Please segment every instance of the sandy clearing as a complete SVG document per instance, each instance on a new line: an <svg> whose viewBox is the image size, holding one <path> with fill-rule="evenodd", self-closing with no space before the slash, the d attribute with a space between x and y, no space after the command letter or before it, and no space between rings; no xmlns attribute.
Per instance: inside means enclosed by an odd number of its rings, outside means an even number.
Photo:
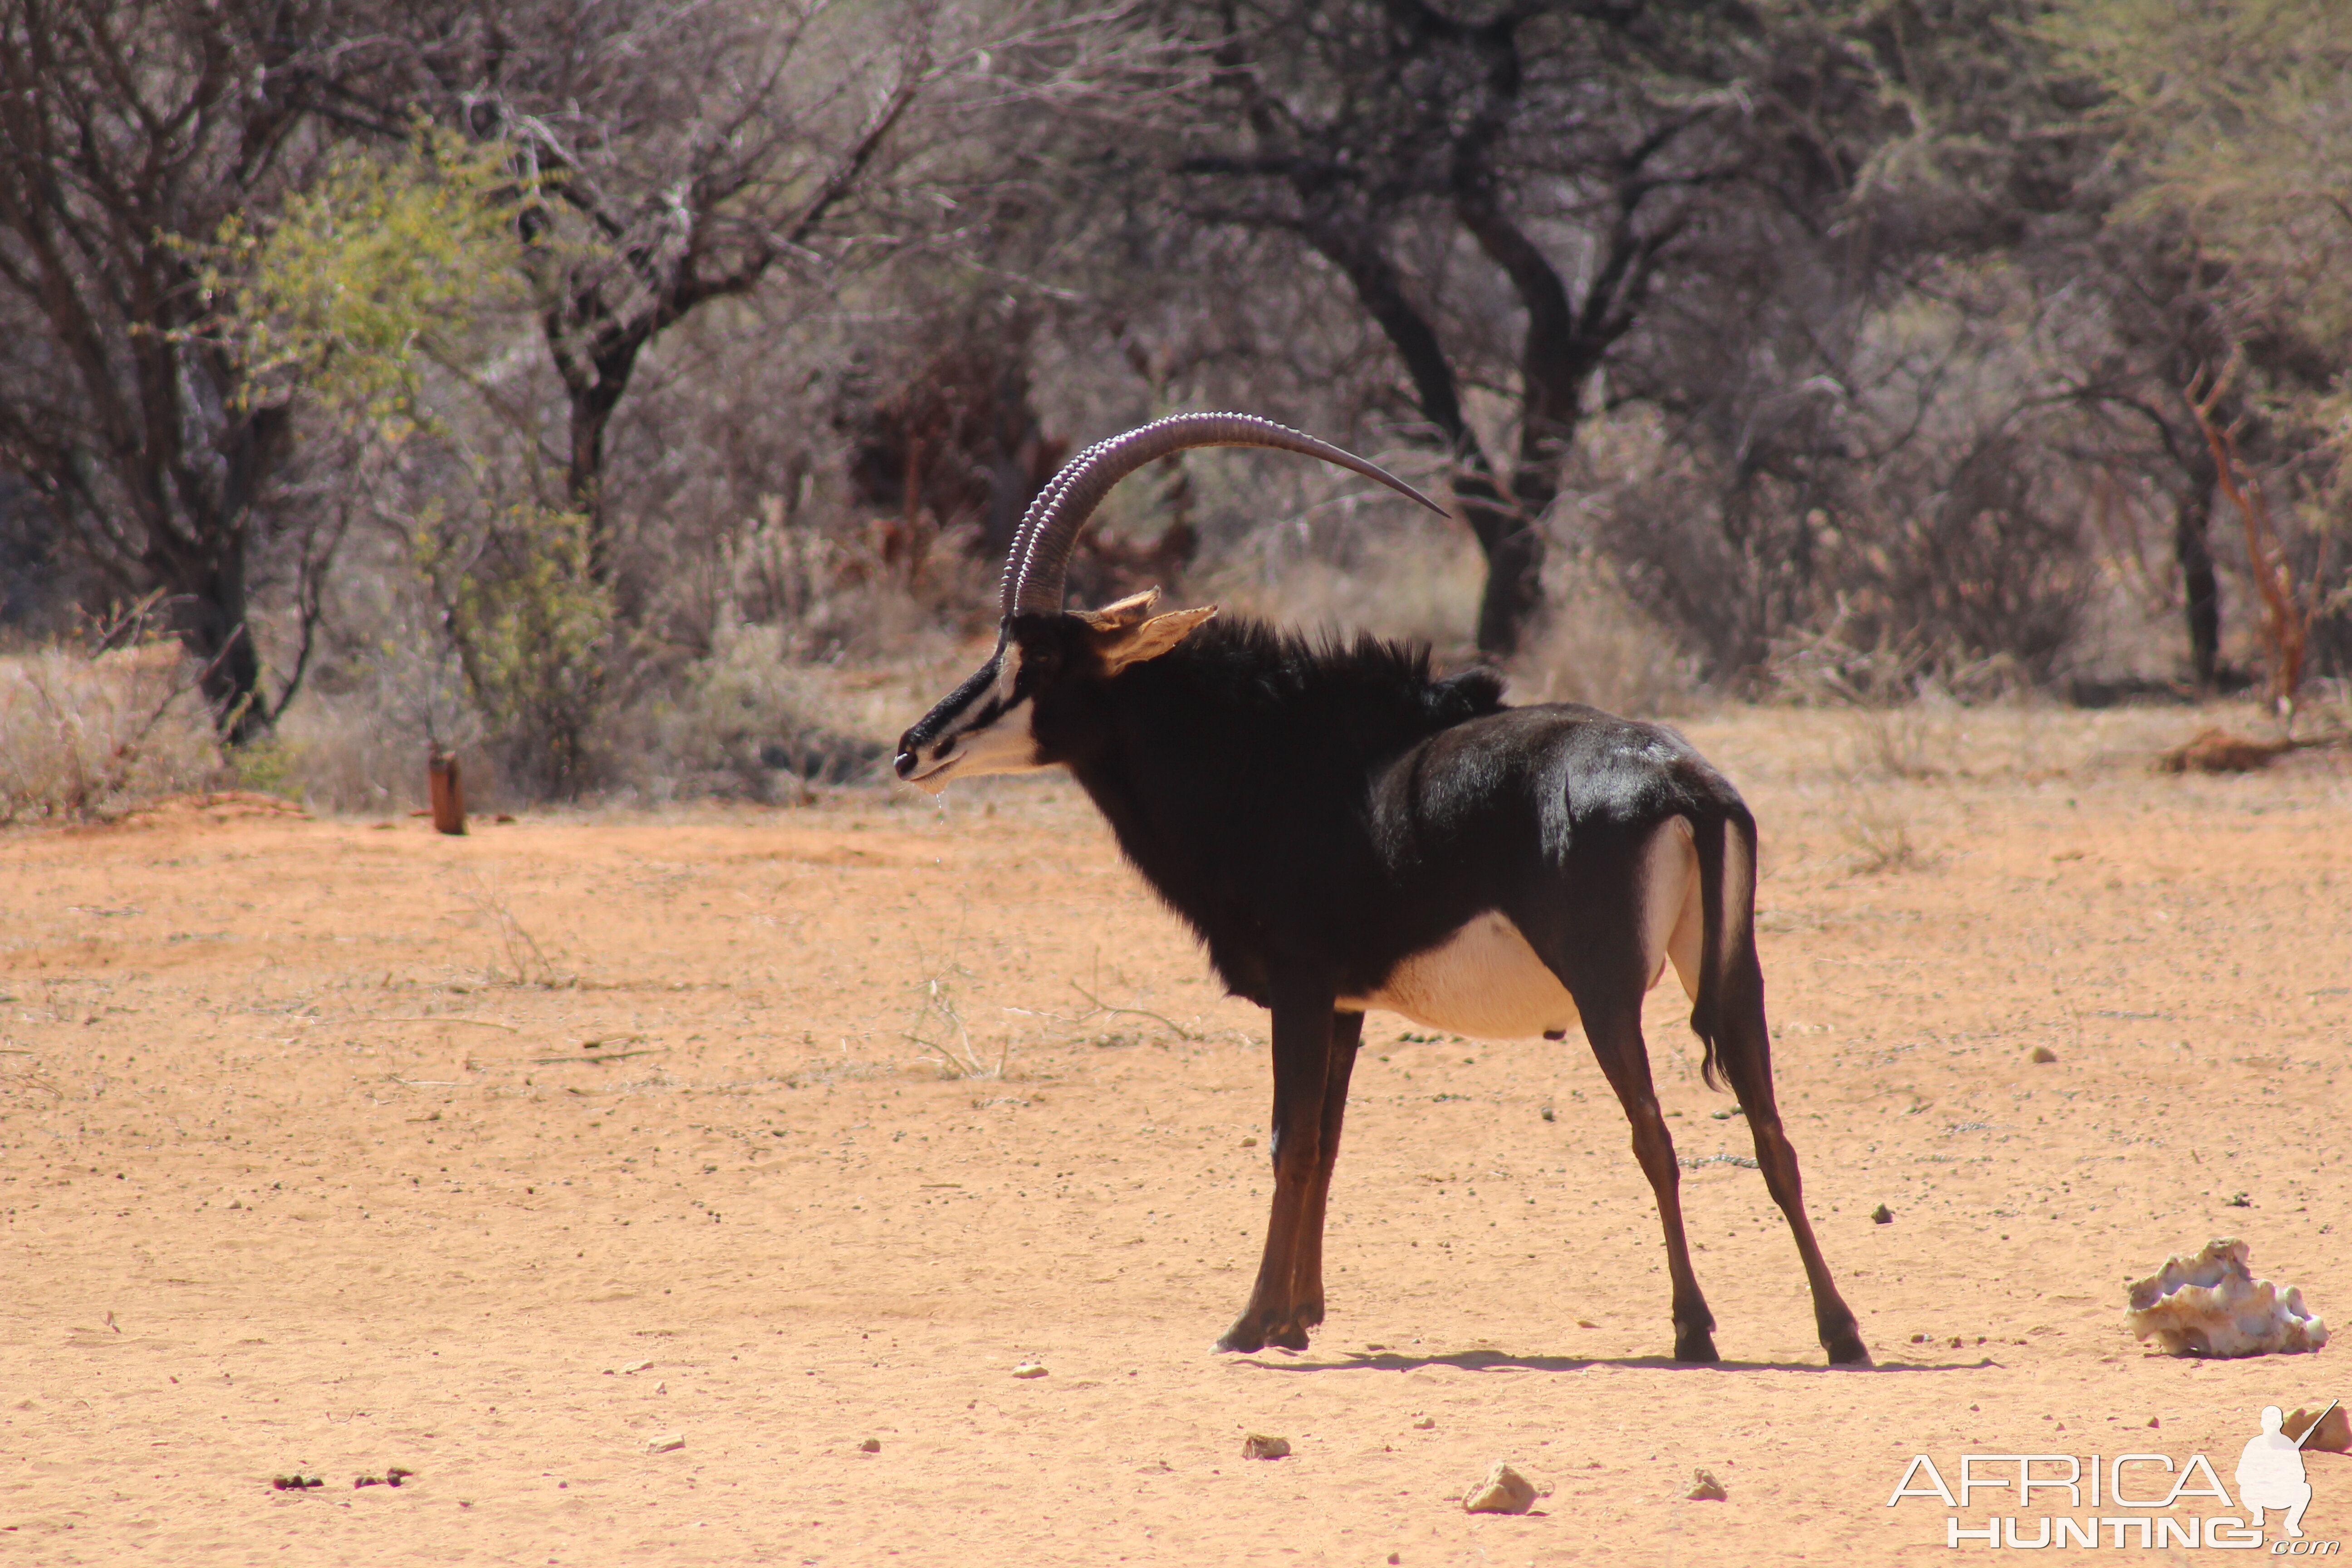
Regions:
<svg viewBox="0 0 2352 1568"><path fill-rule="evenodd" d="M1757 803L1768 842L1761 919L1784 1103L1824 1244L1881 1365L1823 1370L1792 1252L1753 1171L1701 1163L1683 1188L1726 1366L1673 1366L1656 1221L1615 1108L1580 1046L1423 1039L1392 1016L1370 1020L1333 1206L1331 1320L1307 1355L1207 1353L1247 1288L1265 1204L1263 1015L1223 997L1066 784L1012 782L931 806L857 799L803 811L534 818L446 841L413 823L316 822L235 802L0 846L0 1556L24 1562L1102 1563L1945 1561L1942 1505L1885 1502L1912 1453L2208 1454L2226 1482L2258 1409L2352 1394L2323 1355L2203 1366L2146 1355L2121 1328L2122 1284L2173 1251L2233 1233L2341 1326L2352 1314L2345 1128L2352 1120L2352 774L2324 758L2248 780L2152 779L2138 768L2158 721L2060 716L1894 737L1929 776L1852 783L1852 727L1769 713L1690 726ZM1664 993L1647 1021L1680 1152L1693 1161L1747 1150ZM1465 1517L1458 1496L1501 1458L1551 1489L1528 1518ZM2352 1459L2313 1456L2312 1537L2352 1537ZM1726 1480L1727 1503L1681 1501L1694 1464ZM1293 1458L1243 1461L1246 1431L1287 1436ZM1004 1078L942 1077L942 1053L1007 1065ZM268 1477L305 1467L331 1483L309 1495L272 1491ZM393 1463L419 1472L399 1490L350 1484Z"/></svg>

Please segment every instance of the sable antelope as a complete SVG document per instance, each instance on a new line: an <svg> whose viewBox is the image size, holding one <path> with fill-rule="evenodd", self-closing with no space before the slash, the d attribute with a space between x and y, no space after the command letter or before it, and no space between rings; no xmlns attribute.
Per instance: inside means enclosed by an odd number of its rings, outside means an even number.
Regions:
<svg viewBox="0 0 2352 1568"><path fill-rule="evenodd" d="M1274 1198L1261 1268L1247 1304L1217 1349L1303 1348L1324 1315L1321 1246L1326 1199L1366 1008L1378 1006L1463 1036L1561 1037L1579 1022L1632 1124L1633 1152L1657 1198L1670 1268L1676 1358L1714 1362L1713 1321L1691 1267L1678 1203L1678 1165L1654 1090L1640 1020L1643 997L1670 961L1690 996L1708 1085L1726 1076L1745 1110L1764 1181L1790 1224L1812 1293L1818 1332L1832 1363L1869 1360L1802 1210L1797 1160L1776 1111L1760 973L1753 940L1755 823L1735 789L1673 731L1576 705L1505 706L1500 679L1483 668L1433 680L1426 653L1370 639L1316 646L1207 606L1155 615L1156 589L1090 612L1063 610L1065 574L1077 532L1118 479L1173 451L1202 446L1265 446L1318 457L1443 510L1381 468L1312 437L1246 415L1197 414L1167 418L1090 447L1063 468L1024 516L1004 573L999 639L986 663L903 735L894 766L900 777L935 793L955 777L1066 767L1107 817L1123 851L1197 934L1225 985L1272 1012Z"/></svg>

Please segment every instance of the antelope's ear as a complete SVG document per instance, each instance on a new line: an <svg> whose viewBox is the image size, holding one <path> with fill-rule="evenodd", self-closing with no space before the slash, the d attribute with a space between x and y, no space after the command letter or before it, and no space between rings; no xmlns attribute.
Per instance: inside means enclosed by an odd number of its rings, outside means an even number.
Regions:
<svg viewBox="0 0 2352 1568"><path fill-rule="evenodd" d="M1142 625L1160 596L1160 590L1155 585L1096 611L1076 611L1073 614L1096 632L1103 633L1132 628Z"/></svg>
<svg viewBox="0 0 2352 1568"><path fill-rule="evenodd" d="M1213 605L1155 616L1139 624L1096 635L1096 647L1108 675L1115 675L1129 666L1161 656L1179 645L1186 637L1215 615L1219 607Z"/></svg>

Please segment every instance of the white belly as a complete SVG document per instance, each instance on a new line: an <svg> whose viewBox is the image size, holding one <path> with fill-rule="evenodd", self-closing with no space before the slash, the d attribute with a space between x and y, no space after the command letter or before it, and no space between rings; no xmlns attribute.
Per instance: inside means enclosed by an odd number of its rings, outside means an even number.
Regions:
<svg viewBox="0 0 2352 1568"><path fill-rule="evenodd" d="M1339 999L1339 1006L1350 1010L1380 1008L1398 1013L1422 1025L1466 1036L1503 1038L1560 1033L1579 1026L1579 1013L1570 994L1507 917L1492 910L1467 922L1444 942L1401 962L1381 988L1367 997Z"/></svg>
<svg viewBox="0 0 2352 1568"><path fill-rule="evenodd" d="M1514 922L1499 911L1489 911L1468 921L1441 942L1402 962L1379 990L1366 996L1340 998L1337 1005L1346 1010L1386 1009L1427 1026L1465 1036L1501 1038L1561 1034L1580 1025L1576 1003L1552 970L1540 959ZM1619 892L1640 932L1644 984L1654 986L1671 957L1686 994L1696 998L1702 952L1703 913L1698 864L1689 824L1675 816L1652 837L1632 885Z"/></svg>

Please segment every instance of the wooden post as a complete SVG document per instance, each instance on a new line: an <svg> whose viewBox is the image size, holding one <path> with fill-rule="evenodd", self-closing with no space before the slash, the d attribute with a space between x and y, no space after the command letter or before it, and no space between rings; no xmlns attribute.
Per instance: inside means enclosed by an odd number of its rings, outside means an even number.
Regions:
<svg viewBox="0 0 2352 1568"><path fill-rule="evenodd" d="M448 835L465 835L467 831L465 805L460 767L457 756L451 752L436 750L427 758L432 821L436 831Z"/></svg>

